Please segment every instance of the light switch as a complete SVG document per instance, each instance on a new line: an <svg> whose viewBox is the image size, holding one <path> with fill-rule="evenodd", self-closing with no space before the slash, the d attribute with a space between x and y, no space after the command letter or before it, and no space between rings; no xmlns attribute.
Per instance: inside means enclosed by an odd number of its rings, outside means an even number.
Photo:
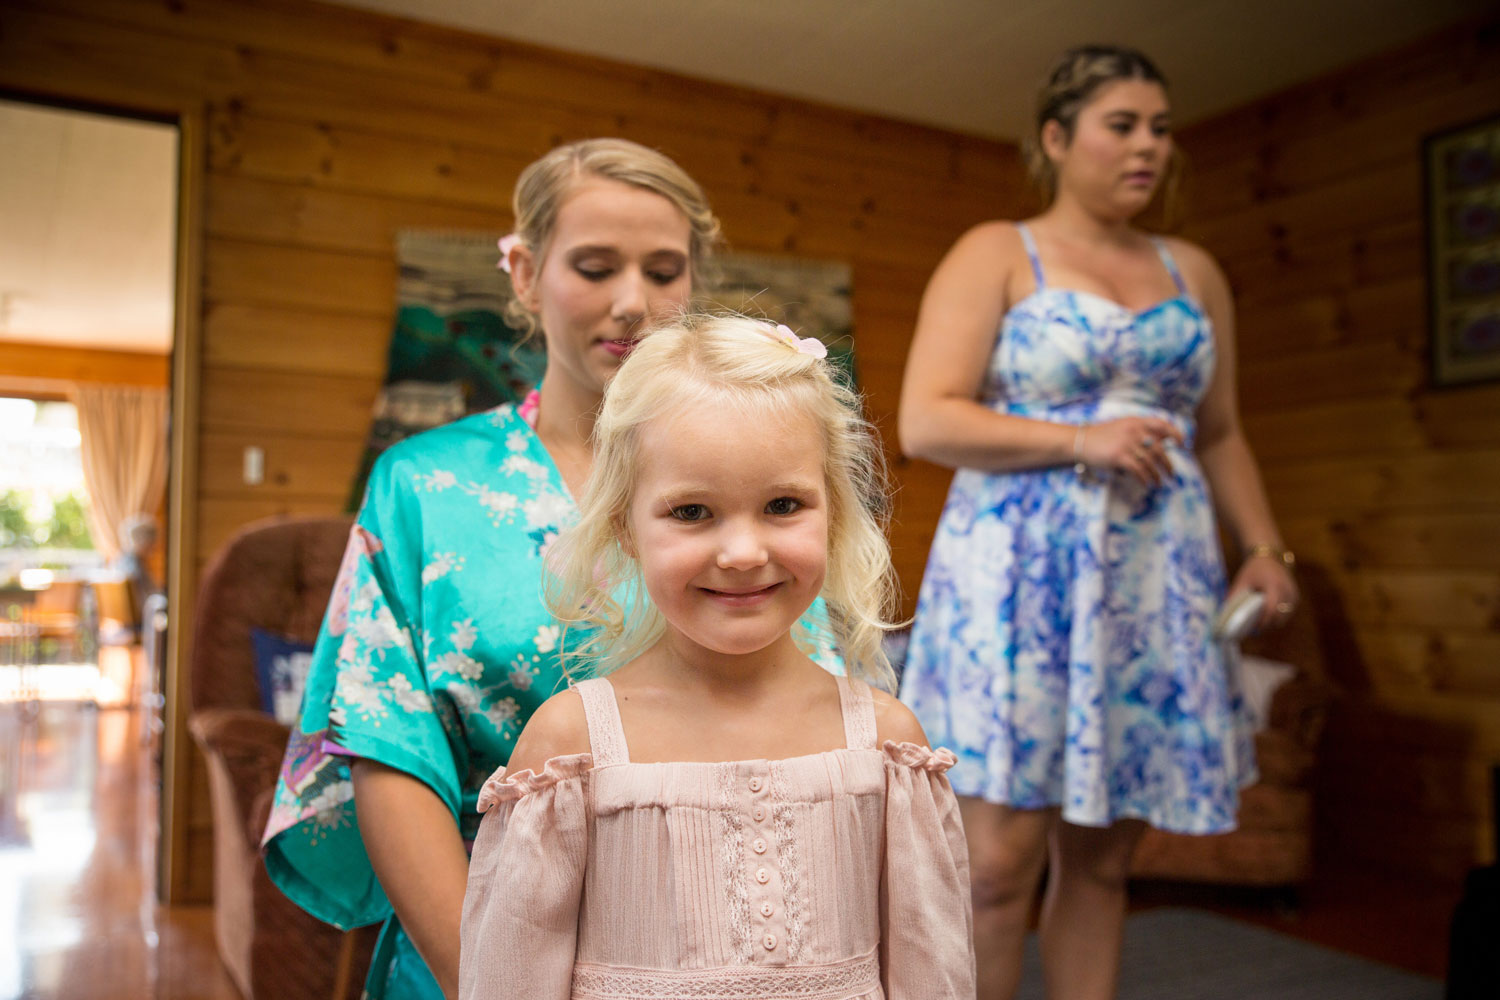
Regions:
<svg viewBox="0 0 1500 1000"><path fill-rule="evenodd" d="M245 483L249 485L258 485L264 481L264 452L262 447L252 445L245 447L243 454L243 478Z"/></svg>

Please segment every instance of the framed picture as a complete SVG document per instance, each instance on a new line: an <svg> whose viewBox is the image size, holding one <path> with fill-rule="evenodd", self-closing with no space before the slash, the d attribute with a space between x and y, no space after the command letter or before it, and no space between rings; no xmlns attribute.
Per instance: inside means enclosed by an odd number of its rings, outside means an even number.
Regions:
<svg viewBox="0 0 1500 1000"><path fill-rule="evenodd" d="M1440 387L1500 378L1500 121L1500 117L1431 136L1424 141L1428 243L1428 269L1433 384Z"/></svg>

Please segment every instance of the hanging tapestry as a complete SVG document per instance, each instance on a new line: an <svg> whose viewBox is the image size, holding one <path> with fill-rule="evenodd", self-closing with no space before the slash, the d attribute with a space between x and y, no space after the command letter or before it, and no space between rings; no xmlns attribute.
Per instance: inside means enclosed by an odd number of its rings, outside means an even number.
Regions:
<svg viewBox="0 0 1500 1000"><path fill-rule="evenodd" d="M540 336L528 338L505 320L505 304L513 295L508 275L497 268L499 233L409 230L397 234L398 283L396 311L385 378L377 398L368 442L349 495L348 511L358 509L371 467L379 454L399 440L457 418L521 399L545 371L545 350ZM705 295L709 306L727 308L788 325L802 336L818 336L829 347L829 357L854 385L850 267L844 263L726 252L713 259L714 282Z"/></svg>

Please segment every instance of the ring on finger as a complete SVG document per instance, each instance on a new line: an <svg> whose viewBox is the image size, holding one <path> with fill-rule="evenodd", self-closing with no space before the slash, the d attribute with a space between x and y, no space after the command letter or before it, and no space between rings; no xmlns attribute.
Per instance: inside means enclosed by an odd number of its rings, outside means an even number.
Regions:
<svg viewBox="0 0 1500 1000"><path fill-rule="evenodd" d="M1285 615L1292 613L1294 609L1294 604L1287 602L1282 602L1275 605L1275 610L1279 613Z"/></svg>

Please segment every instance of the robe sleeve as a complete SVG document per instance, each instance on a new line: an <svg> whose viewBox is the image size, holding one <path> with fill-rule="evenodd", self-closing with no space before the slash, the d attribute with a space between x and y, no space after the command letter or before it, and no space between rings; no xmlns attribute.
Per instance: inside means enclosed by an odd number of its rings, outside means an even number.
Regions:
<svg viewBox="0 0 1500 1000"><path fill-rule="evenodd" d="M355 816L350 762L357 757L374 760L415 777L432 789L458 819L462 770L468 759L443 723L421 651L422 554L423 508L411 484L407 450L399 445L384 453L373 468L362 509L355 523L312 656L299 721L293 726L263 839L267 872L282 891L309 913L345 929L388 917L391 908L367 858Z"/></svg>

